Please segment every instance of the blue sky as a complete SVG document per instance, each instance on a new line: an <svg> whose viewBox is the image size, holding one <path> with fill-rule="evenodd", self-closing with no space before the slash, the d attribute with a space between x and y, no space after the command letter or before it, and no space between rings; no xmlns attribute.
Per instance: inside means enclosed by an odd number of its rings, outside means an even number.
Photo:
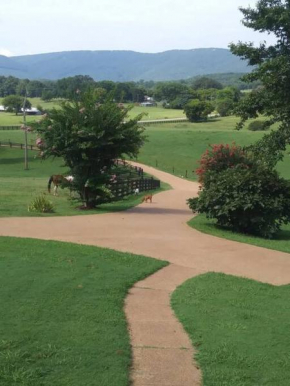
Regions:
<svg viewBox="0 0 290 386"><path fill-rule="evenodd" d="M241 23L242 15L238 9L239 6L247 7L249 5L253 6L257 1L242 0L115 0L0 0L0 54L13 55L33 54L37 53L78 50L132 50L142 52L159 52L172 49L188 49L206 47L217 47L226 48L230 42L245 41L253 41L257 43L263 40L270 40L268 36L257 33L244 27Z"/></svg>

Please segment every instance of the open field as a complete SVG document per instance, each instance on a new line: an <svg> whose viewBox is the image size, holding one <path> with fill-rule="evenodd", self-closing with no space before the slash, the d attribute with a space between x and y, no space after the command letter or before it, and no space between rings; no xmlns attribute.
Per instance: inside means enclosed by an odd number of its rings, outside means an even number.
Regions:
<svg viewBox="0 0 290 386"><path fill-rule="evenodd" d="M209 273L189 280L179 287L173 294L171 304L177 316L185 328L197 350L196 359L203 373L203 386L210 386L217 385L230 386L276 385L288 386L290 377L289 356L290 337L288 332L290 315L289 298L290 285L278 287L246 279L214 273Z"/></svg>
<svg viewBox="0 0 290 386"><path fill-rule="evenodd" d="M233 117L229 117L205 123L184 123L160 125L153 125L146 128L147 141L141 150L138 161L170 173L173 173L178 176L185 176L186 170L188 171L188 177L192 179L197 179L193 172L198 166L198 161L209 144L230 143L234 142L242 146L251 144L260 139L264 134L264 132L251 132L245 128L240 131L234 130L237 118ZM278 169L284 177L290 178L290 158L287 152L284 162L279 165Z"/></svg>
<svg viewBox="0 0 290 386"><path fill-rule="evenodd" d="M129 382L129 371L131 363L131 351L127 323L123 309L125 296L133 284L165 266L165 262L143 257L95 247L65 243L1 237L0 242L1 255L0 260L1 305L0 344L0 386L24 385L29 386L49 386L53 385L64 386L94 385L105 386L127 386Z"/></svg>
<svg viewBox="0 0 290 386"><path fill-rule="evenodd" d="M184 118L185 116L182 110L166 109L162 107L146 107L134 106L132 110L128 113L130 117L134 117L139 114L145 114L142 119L145 120L163 119L170 118ZM0 112L0 126L11 125L17 125L22 124L23 119L21 113L17 116L13 113ZM29 98L30 101L33 107L40 105L45 109L49 109L59 106L60 100L54 100L47 102L42 101L40 98ZM32 122L40 118L38 116L27 116L27 122ZM0 105L1 103L1 97L0 99Z"/></svg>

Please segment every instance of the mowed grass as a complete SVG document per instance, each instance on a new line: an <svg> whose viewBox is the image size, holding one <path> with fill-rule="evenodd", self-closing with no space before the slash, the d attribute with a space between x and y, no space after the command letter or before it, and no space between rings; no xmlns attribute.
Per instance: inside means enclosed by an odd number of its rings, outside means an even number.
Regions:
<svg viewBox="0 0 290 386"><path fill-rule="evenodd" d="M289 350L290 342L290 305L289 301L290 291L290 285L278 287L249 280L215 273L209 273L189 280L178 288L173 294L171 303L175 313L189 335L197 351L195 358L202 371L203 386L260 386L264 385L279 386L288 386L290 377L290 354Z"/></svg>
<svg viewBox="0 0 290 386"><path fill-rule="evenodd" d="M150 258L93 247L66 243L2 237L0 241L0 287L1 291L0 302L1 312L0 335L0 386L49 386L53 385L64 386L96 385L101 386L128 386L131 361L131 350L124 309L124 299L129 289L138 281L153 273L168 264Z"/></svg>
<svg viewBox="0 0 290 386"><path fill-rule="evenodd" d="M212 235L218 237L239 242L255 245L257 246L289 253L290 253L290 224L282 226L281 231L276 234L273 239L265 239L260 237L234 232L228 229L216 225L216 221L212 219L207 219L205 215L199 214L192 219L188 224L193 228L201 232Z"/></svg>
<svg viewBox="0 0 290 386"><path fill-rule="evenodd" d="M246 128L239 131L235 130L235 125L238 119L234 117L229 117L205 123L183 123L160 125L153 125L146 128L147 140L138 157L138 161L157 168L166 172L173 173L178 176L185 176L187 171L188 177L195 180L196 176L194 172L198 166L198 160L210 144L230 143L234 142L239 145L245 146L249 145L262 138L265 132L251 132ZM290 178L290 158L288 153L286 153L284 162L279 165L278 169L284 177Z"/></svg>

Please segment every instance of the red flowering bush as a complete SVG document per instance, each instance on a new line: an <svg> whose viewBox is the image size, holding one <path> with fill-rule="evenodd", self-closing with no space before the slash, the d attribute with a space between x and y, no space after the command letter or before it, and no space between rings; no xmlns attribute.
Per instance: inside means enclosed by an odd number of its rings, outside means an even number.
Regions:
<svg viewBox="0 0 290 386"><path fill-rule="evenodd" d="M276 171L259 157L234 144L230 145L213 145L202 156L197 174L202 187L198 196L188 200L189 207L196 213L204 213L209 218L216 219L218 225L229 228L235 231L253 234L268 238L272 238L282 225L290 222L290 182L280 177Z"/></svg>
<svg viewBox="0 0 290 386"><path fill-rule="evenodd" d="M199 163L200 165L196 172L198 176L198 181L203 185L206 175L210 172L220 172L229 168L234 168L237 164L242 168L248 169L253 163L250 158L241 147L236 145L233 143L232 145L226 144L227 145L221 144L210 145L210 149L207 149L205 153L203 154Z"/></svg>

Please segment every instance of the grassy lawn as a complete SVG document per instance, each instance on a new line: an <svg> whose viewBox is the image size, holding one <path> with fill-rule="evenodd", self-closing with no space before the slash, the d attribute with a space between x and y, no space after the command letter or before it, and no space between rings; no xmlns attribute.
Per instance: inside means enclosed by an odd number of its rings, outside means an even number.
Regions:
<svg viewBox="0 0 290 386"><path fill-rule="evenodd" d="M0 386L49 386L53 385L64 386L96 385L101 386L129 386L129 369L131 362L131 352L126 320L123 309L125 296L134 283L164 267L168 263L148 258L94 247L65 243L1 237L0 242L0 283L1 293L0 302L1 308L0 339Z"/></svg>
<svg viewBox="0 0 290 386"><path fill-rule="evenodd" d="M136 196L129 196L119 201L100 205L97 209L88 211L82 211L75 208L81 203L69 199L69 189L59 189L59 196L55 197L47 192L47 186L49 177L53 174L65 174L66 168L62 167L62 161L58 159L41 161L39 158L34 158L37 152L29 151L29 170L24 170L23 151L17 149L3 148L0 147L0 176L1 190L0 217L15 216L43 216L47 217L52 216L75 215L97 214L125 210L138 205L141 201L143 194ZM45 214L28 212L28 206L35 197L43 193L54 204L55 212ZM160 191L164 190L169 188L167 184L162 184ZM155 189L152 193L157 193Z"/></svg>
<svg viewBox="0 0 290 386"><path fill-rule="evenodd" d="M288 253L290 253L290 224L283 226L281 231L277 235L274 239L266 239L250 235L247 235L239 233L217 226L215 221L207 219L205 215L201 214L192 219L188 224L193 228L204 233L223 238L231 240L254 245L270 249L277 250Z"/></svg>
<svg viewBox="0 0 290 386"><path fill-rule="evenodd" d="M289 333L290 325L290 307L289 303L290 287L286 286L277 287L241 278L234 277L221 274L209 273L189 280L178 288L172 296L172 306L177 316L190 336L193 343L197 350L196 359L203 373L203 386L260 386L264 385L279 386L288 386L290 377L289 355L290 337Z"/></svg>

